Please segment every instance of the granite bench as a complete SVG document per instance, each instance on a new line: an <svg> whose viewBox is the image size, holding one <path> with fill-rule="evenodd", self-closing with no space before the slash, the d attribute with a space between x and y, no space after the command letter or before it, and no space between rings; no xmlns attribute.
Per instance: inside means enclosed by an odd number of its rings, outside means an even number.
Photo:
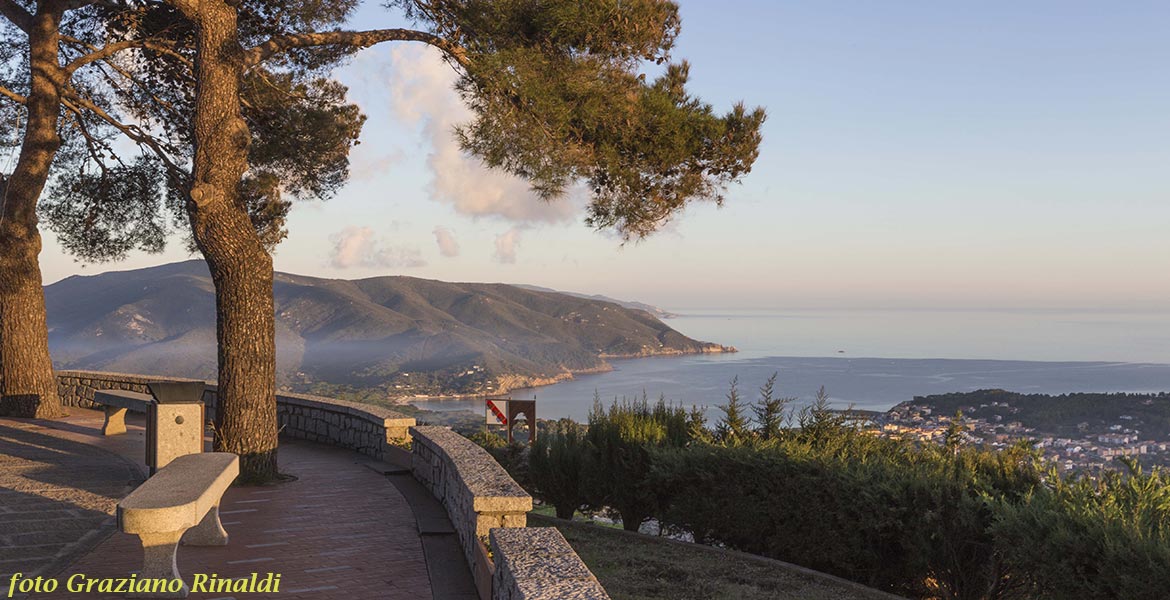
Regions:
<svg viewBox="0 0 1170 600"><path fill-rule="evenodd" d="M139 536L144 552L144 565L138 579L181 580L177 565L176 551L179 543L203 546L226 545L229 538L219 519L219 504L224 493L239 474L239 460L236 454L214 452L179 456L117 504L117 521L122 532ZM141 598L185 598L190 590L183 582L179 590L168 589L126 596Z"/></svg>
<svg viewBox="0 0 1170 600"><path fill-rule="evenodd" d="M121 390L97 390L94 394L93 402L104 407L105 419L102 429L102 434L108 436L126 433L125 417L127 410L133 410L137 412L147 413L150 407L155 401L152 395Z"/></svg>

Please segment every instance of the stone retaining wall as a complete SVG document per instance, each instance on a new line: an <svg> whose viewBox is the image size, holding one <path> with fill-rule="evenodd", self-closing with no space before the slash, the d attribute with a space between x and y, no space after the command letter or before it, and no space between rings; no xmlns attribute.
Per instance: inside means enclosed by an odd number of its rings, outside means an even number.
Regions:
<svg viewBox="0 0 1170 600"><path fill-rule="evenodd" d="M93 404L94 391L108 389L150 394L147 383L154 381L198 381L200 380L169 377L160 377L145 375L86 371L56 371L61 403L66 406L86 408L101 408ZM210 383L209 388L213 392L215 383ZM209 399L205 393L205 403Z"/></svg>
<svg viewBox="0 0 1170 600"><path fill-rule="evenodd" d="M415 419L385 408L303 394L277 393L277 419L283 436L323 443L353 450L377 459L383 459L391 447L405 445L409 440L408 428L415 424ZM92 402L95 390L110 389L149 393L147 383L154 381L199 381L188 379L131 374L79 371L60 371L56 374L63 404L83 408L97 408ZM216 385L212 382L206 382L207 388L204 397L208 418L213 418L216 401Z"/></svg>
<svg viewBox="0 0 1170 600"><path fill-rule="evenodd" d="M558 530L552 527L513 529L493 529L490 533L490 545L495 565L492 583L492 600L610 600L608 594Z"/></svg>
<svg viewBox="0 0 1170 600"><path fill-rule="evenodd" d="M532 510L532 499L484 449L462 436L445 427L431 426L410 427L413 442L411 464L414 477L443 504L458 535L472 573L484 571L483 554L476 551L481 543L486 542L490 531L495 528L525 528L527 513Z"/></svg>
<svg viewBox="0 0 1170 600"><path fill-rule="evenodd" d="M408 429L416 424L415 419L385 408L302 394L282 393L277 395L277 413L282 435L346 448L382 460L392 446L405 446L409 441Z"/></svg>

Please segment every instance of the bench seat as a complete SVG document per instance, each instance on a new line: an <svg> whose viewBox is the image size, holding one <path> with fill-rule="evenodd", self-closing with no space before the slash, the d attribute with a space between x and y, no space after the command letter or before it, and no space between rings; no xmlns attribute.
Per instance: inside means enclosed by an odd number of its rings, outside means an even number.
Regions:
<svg viewBox="0 0 1170 600"><path fill-rule="evenodd" d="M149 410L150 405L154 403L154 399L151 395L122 390L96 390L94 396L93 402L103 406L106 418L101 432L107 436L126 433L125 418L127 410L145 413Z"/></svg>
<svg viewBox="0 0 1170 600"><path fill-rule="evenodd" d="M233 453L212 452L179 456L117 504L118 525L122 532L139 536L144 552L144 565L139 579L181 579L177 566L177 548L180 542L190 545L227 545L228 536L219 519L219 506L222 496L239 473L239 458ZM127 597L185 598L189 591L184 583L181 591L174 593L163 592Z"/></svg>

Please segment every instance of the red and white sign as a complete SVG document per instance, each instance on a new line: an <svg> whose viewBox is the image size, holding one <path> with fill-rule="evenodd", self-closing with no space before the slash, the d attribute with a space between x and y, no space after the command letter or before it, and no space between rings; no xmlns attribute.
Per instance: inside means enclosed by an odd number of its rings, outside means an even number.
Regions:
<svg viewBox="0 0 1170 600"><path fill-rule="evenodd" d="M485 417L488 424L496 424L507 425L508 421L504 411L507 407L507 401L501 400L486 399L486 413Z"/></svg>

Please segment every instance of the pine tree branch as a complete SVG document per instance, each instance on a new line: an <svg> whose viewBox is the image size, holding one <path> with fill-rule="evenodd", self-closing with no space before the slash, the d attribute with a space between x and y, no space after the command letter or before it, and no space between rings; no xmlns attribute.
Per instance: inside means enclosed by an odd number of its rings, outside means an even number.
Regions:
<svg viewBox="0 0 1170 600"><path fill-rule="evenodd" d="M131 140L150 149L164 164L170 178L185 185L189 178L188 174L172 160L170 153L163 143L136 125L122 123L99 106L70 89L64 95L62 102L70 110L79 112L83 108L87 110L119 131Z"/></svg>
<svg viewBox="0 0 1170 600"><path fill-rule="evenodd" d="M470 65L466 50L436 35L421 31L405 29L381 29L362 31L338 31L292 34L274 37L259 45L246 51L244 55L244 68L251 68L276 55L294 48L335 45L343 45L362 48L389 41L410 41L423 42L444 52L446 56L463 66Z"/></svg>
<svg viewBox="0 0 1170 600"><path fill-rule="evenodd" d="M23 105L27 103L26 97L22 96L3 86L0 86L0 96L4 96L17 103Z"/></svg>
<svg viewBox="0 0 1170 600"><path fill-rule="evenodd" d="M13 0L0 0L0 13L14 25L27 34L31 31L32 25L32 15Z"/></svg>
<svg viewBox="0 0 1170 600"><path fill-rule="evenodd" d="M190 60L175 50L174 46L149 39L142 39L128 40L112 43L100 48L68 36L63 36L62 40L87 48L91 53L82 56L69 63L65 68L66 73L71 73L82 66L100 60L105 60L117 53L124 50L138 48L150 49L174 58L189 67L193 67Z"/></svg>

